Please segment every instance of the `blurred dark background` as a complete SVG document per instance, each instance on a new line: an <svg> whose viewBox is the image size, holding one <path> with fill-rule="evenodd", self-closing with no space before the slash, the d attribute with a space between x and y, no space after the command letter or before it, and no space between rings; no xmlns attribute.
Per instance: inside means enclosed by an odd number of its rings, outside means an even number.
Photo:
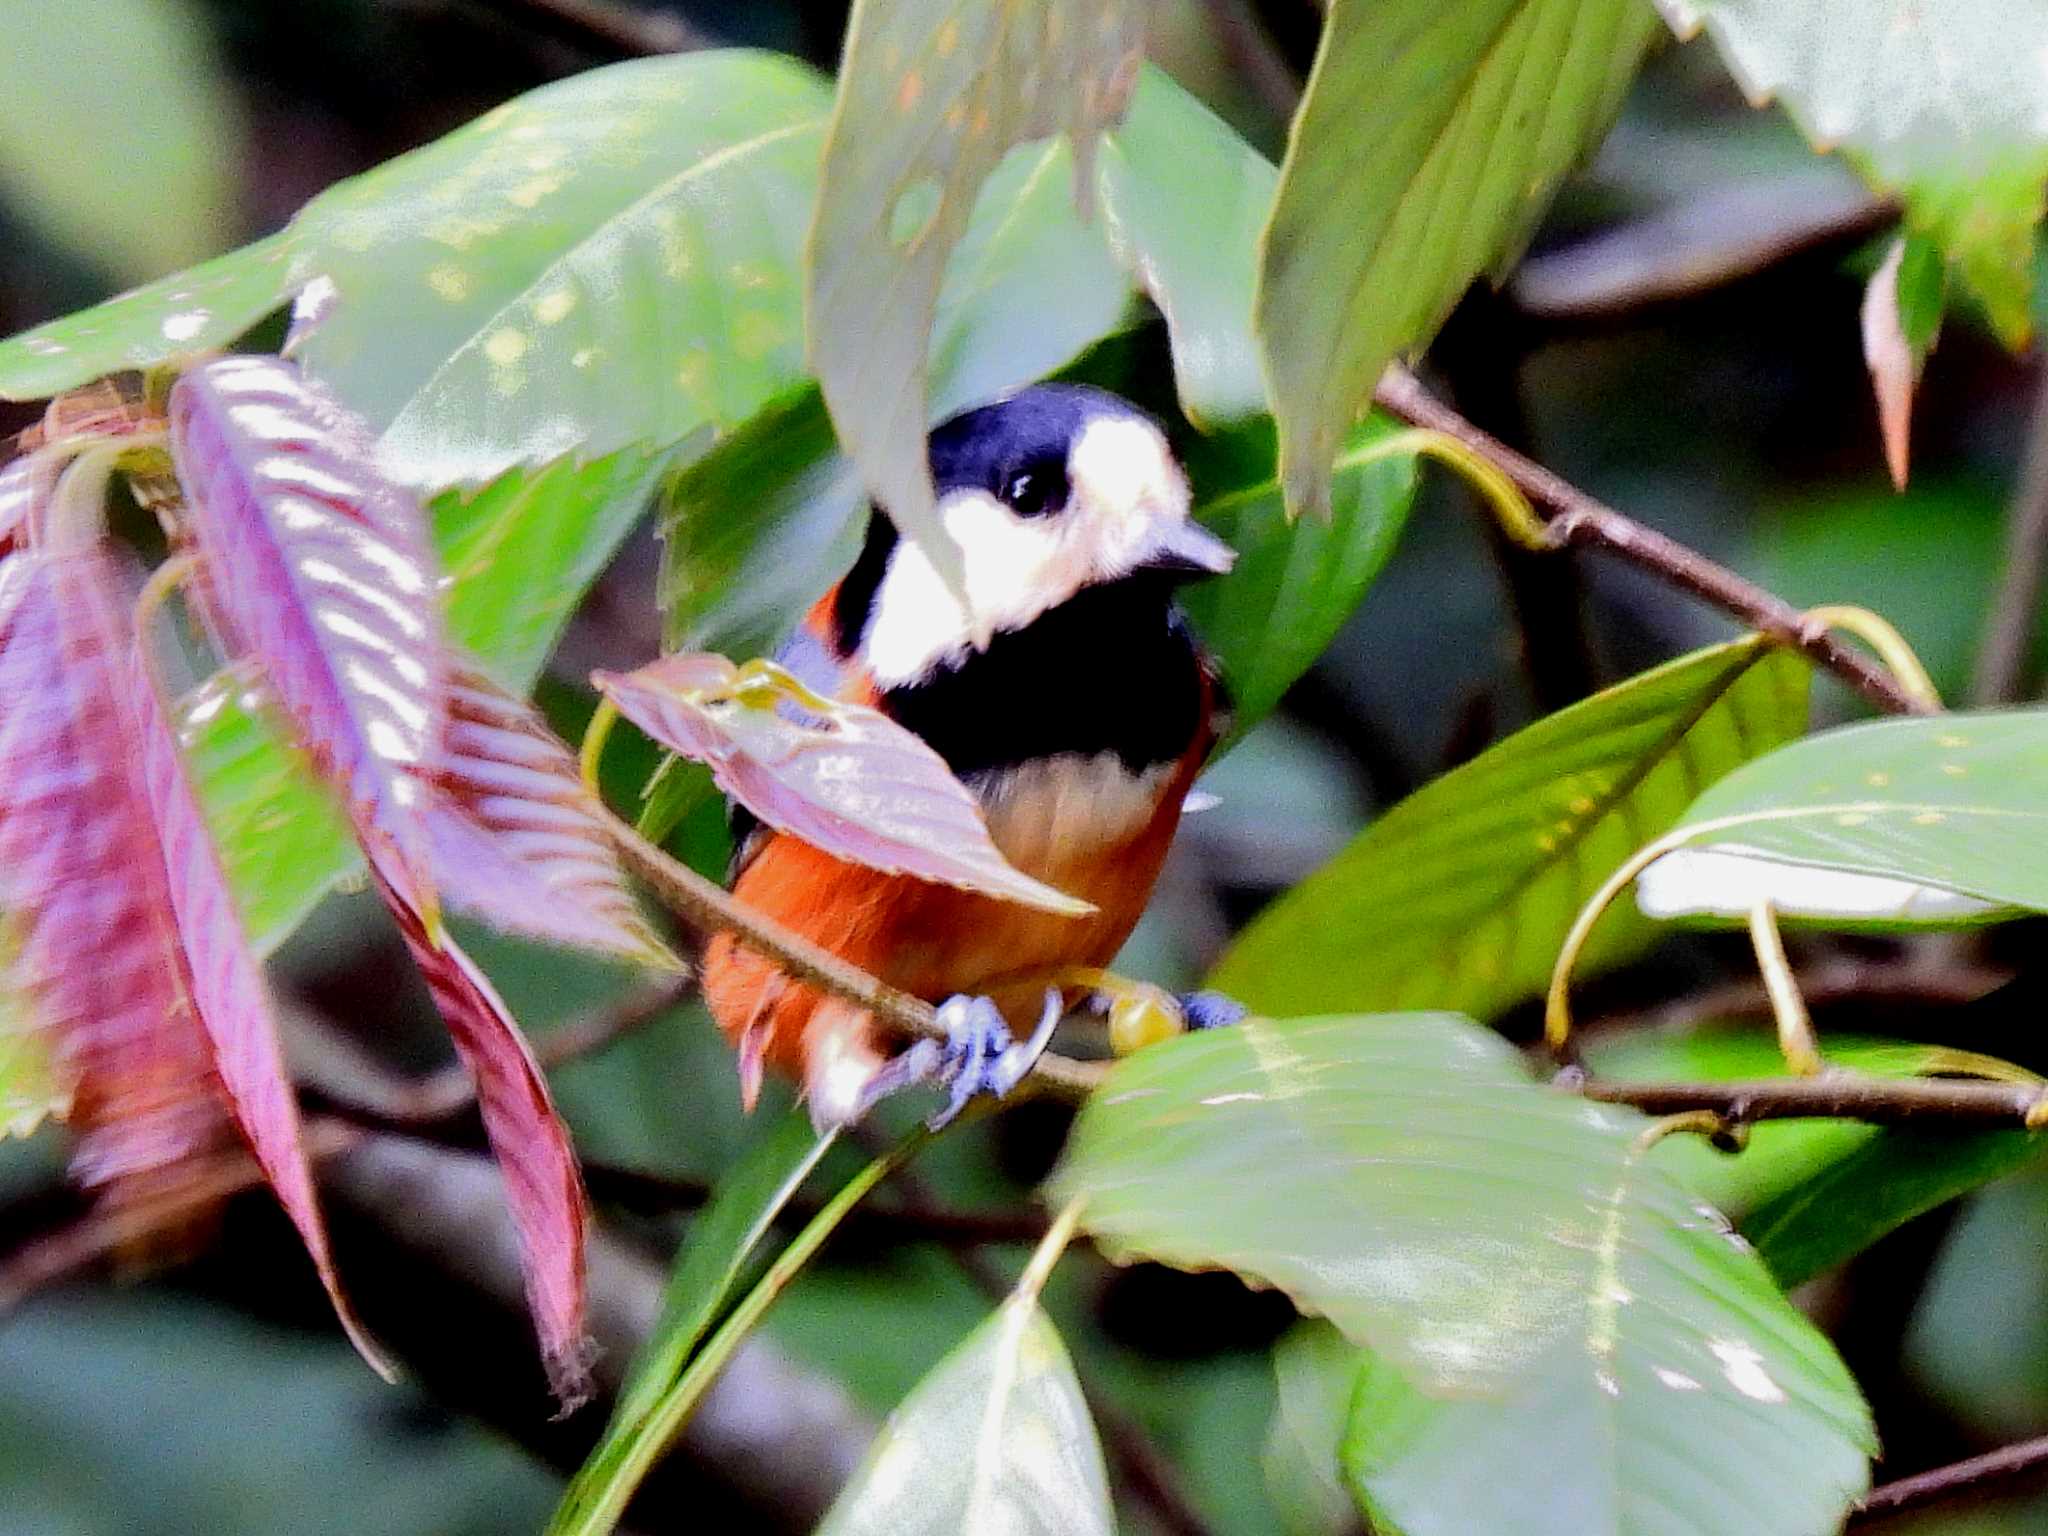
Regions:
<svg viewBox="0 0 2048 1536"><path fill-rule="evenodd" d="M2037 390L2034 365L2005 356L1967 312L1951 315L1922 387L1909 492L1886 481L1857 330L1862 285L1882 249L1887 217L1842 165L1812 156L1781 116L1749 109L1702 44L1655 56L1603 151L1566 189L1515 281L1464 303L1427 359L1432 380L1477 422L1591 490L1799 602L1859 601L1893 618L1951 698L1968 697ZM292 1234L264 1197L231 1199L218 1222L142 1253L77 1228L55 1134L0 1149L0 1533L487 1533L537 1530L598 1422L551 1424L469 1125L456 1117L425 1138L375 1137L335 1167L331 1199L346 1281L415 1372L407 1387L386 1389L339 1342ZM833 65L844 6L710 0L648 8L568 0L99 0L55 22L49 7L10 0L0 58L0 331L10 332L274 229L312 194L541 82L650 48L746 43ZM1316 867L1378 809L1532 716L1728 629L1718 618L1609 565L1511 557L1461 495L1432 479L1396 560L1326 659L1210 782L1222 805L1193 820L1124 970L1185 985L1260 902ZM1058 1146L1059 1113L1031 1109L944 1143L886 1206L909 1217L856 1222L782 1305L688 1449L639 1506L642 1529L802 1529L881 1415L978 1318L1021 1255L1019 1222L917 1219L920 1199L950 1211L1015 1212ZM1893 1474L2048 1427L2048 1177L2028 1176L1906 1228L1816 1297L1877 1402ZM1265 1352L1289 1311L1223 1277L1111 1271L1087 1257L1063 1267L1052 1301L1099 1402L1129 1531L1282 1530L1259 1471L1273 1394ZM560 1090L615 1226L598 1266L613 1351L645 1321L682 1216L747 1140L724 1049L688 1004L559 1073ZM300 1011L306 1075L363 1098L442 1061L423 997L392 994L406 966L358 897L337 896L289 946L276 974ZM1306 0L1162 2L1154 56L1271 155L1279 154L1289 93L1307 69L1321 13ZM634 662L655 649L650 560L641 548L592 597L543 696L567 725L585 708L576 681L593 661ZM627 982L606 970L479 937L479 954L536 1034L615 1004ZM1720 974L1730 950L1692 940L1598 993L1611 1008L1643 1007ZM2048 1504L2027 1490L1913 1528L1971 1536L2048 1531ZM1854 708L1823 682L1823 715Z"/></svg>

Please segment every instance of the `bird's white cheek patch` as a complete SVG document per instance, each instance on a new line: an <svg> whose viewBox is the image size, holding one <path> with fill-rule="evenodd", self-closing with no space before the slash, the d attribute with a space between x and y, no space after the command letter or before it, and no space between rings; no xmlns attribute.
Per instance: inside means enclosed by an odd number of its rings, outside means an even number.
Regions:
<svg viewBox="0 0 2048 1536"><path fill-rule="evenodd" d="M1736 843L1704 849L1678 849L1657 859L1643 871L1636 885L1637 906L1646 916L1662 920L1690 916L1744 917L1763 901L1786 916L1861 922L1916 921L1981 916L2000 910L1996 904L1963 893L1893 877L1844 871L1784 861Z"/></svg>
<svg viewBox="0 0 2048 1536"><path fill-rule="evenodd" d="M1128 569L1136 554L1150 540L1156 522L1186 517L1188 489L1162 434L1147 421L1108 416L1089 423L1075 442L1069 454L1069 475L1077 497L1088 509L1092 561L1100 574L1113 574Z"/></svg>

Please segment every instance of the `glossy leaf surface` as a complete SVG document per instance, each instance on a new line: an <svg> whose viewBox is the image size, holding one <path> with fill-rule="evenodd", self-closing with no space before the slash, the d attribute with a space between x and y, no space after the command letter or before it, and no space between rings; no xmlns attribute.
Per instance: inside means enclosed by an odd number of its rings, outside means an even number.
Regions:
<svg viewBox="0 0 2048 1536"><path fill-rule="evenodd" d="M585 1399L589 1385L585 1256L590 1211L569 1134L554 1109L547 1083L516 1023L489 980L453 939L443 936L437 948L402 893L379 876L378 885L475 1086L484 1129L503 1178L507 1204L516 1229L529 1309L534 1321L549 1382L565 1412Z"/></svg>
<svg viewBox="0 0 2048 1536"><path fill-rule="evenodd" d="M1896 0L1655 0L1675 30L1685 37L1705 28L1741 87L1759 104L1777 97L1818 150L1842 150L1878 189L1904 198L1909 227L1934 239L2010 345L2026 340L2035 229L2041 219L2048 168L2048 80L2036 54L2048 17L2039 0L1955 0L1937 7Z"/></svg>
<svg viewBox="0 0 2048 1536"><path fill-rule="evenodd" d="M575 759L529 706L467 668L458 668L450 678L448 727L443 751L430 774L434 794L426 819L437 885L450 903L510 933L671 968L679 965L640 911L602 816L602 806L583 782Z"/></svg>
<svg viewBox="0 0 2048 1536"><path fill-rule="evenodd" d="M1565 934L1585 899L1629 854L1676 823L1700 788L1803 730L1810 668L1804 660L1751 639L1705 649L1633 678L1521 731L1397 805L1332 861L1265 910L1225 954L1210 983L1257 1008L1281 1012L1337 1007L1452 1006L1484 1017L1543 989ZM1616 962L1641 948L1655 930L1625 907L1605 918L1580 969Z"/></svg>
<svg viewBox="0 0 2048 1536"><path fill-rule="evenodd" d="M1011 1532L1021 1536L1109 1536L1115 1529L1100 1445L1065 1346L1036 1301L1014 1296L938 1365L891 1416L868 1455L819 1527L819 1536L948 1536L963 1532Z"/></svg>
<svg viewBox="0 0 2048 1536"><path fill-rule="evenodd" d="M1575 1425L1571 1443L1608 1446L1611 1455L1547 1459L1529 1497L1560 1501L1574 1482L1592 1518L1571 1529L1637 1530L1620 1511L1652 1508L1660 1483L1694 1461L1741 1469L1776 1510L1720 1501L1697 1517L1751 1522L1727 1528L1815 1533L1830 1528L1865 1484L1873 1433L1856 1387L1824 1338L1783 1299L1752 1252L1646 1157L1642 1119L1536 1085L1505 1041L1453 1014L1270 1019L1168 1041L1120 1062L1083 1110L1054 1185L1057 1199L1084 1198L1083 1224L1112 1257L1228 1269L1283 1290L1397 1370L1400 1400L1361 1421L1375 1432L1367 1451L1415 1474L1444 1507L1511 1496L1518 1481L1449 1475L1437 1457L1497 1431L1523 1447L1540 1426ZM1662 1447L1688 1446L1679 1468ZM1465 1414L1466 1430L1431 1429ZM1441 1530L1501 1528L1472 1520Z"/></svg>
<svg viewBox="0 0 2048 1536"><path fill-rule="evenodd" d="M1880 876L2012 906L2048 911L2048 708L1884 719L1825 732L1773 752L1707 790L1687 809L1683 825L1701 829L1688 846L1726 852L1739 851L1847 875Z"/></svg>
<svg viewBox="0 0 2048 1536"><path fill-rule="evenodd" d="M1257 316L1280 438L1282 477L1290 507L1321 510L1344 435L1395 354L1424 344L1472 279L1518 253L1563 173L1596 142L1618 107L1657 23L1641 0L1478 0L1448 7L1432 0L1334 0L1290 144L1264 245Z"/></svg>
<svg viewBox="0 0 2048 1536"><path fill-rule="evenodd" d="M1011 146L1064 131L1075 146L1085 189L1095 135L1121 113L1135 79L1143 36L1142 7L1133 0L1034 0L1025 4L954 0L940 8L910 0L858 0L850 19L807 258L806 328L811 362L838 431L872 492L909 534L930 546L940 571L955 570L958 556L933 519L933 488L925 453L927 356L947 261L965 231L981 186Z"/></svg>
<svg viewBox="0 0 2048 1536"><path fill-rule="evenodd" d="M849 862L968 889L1071 916L1086 913L1090 907L1024 874L1006 861L990 837L975 799L924 741L872 708L817 697L778 669L755 663L743 671L719 655L685 654L662 658L630 674L594 673L593 680L625 715L664 747L710 766L721 787L765 822Z"/></svg>
<svg viewBox="0 0 2048 1536"><path fill-rule="evenodd" d="M421 821L423 767L441 751L446 715L445 658L434 571L417 500L380 476L366 426L288 364L274 359L230 358L187 372L171 392L171 449L191 501L191 524L213 610L233 631L224 638L235 652L255 660L318 768L340 786L357 824L388 844L422 902L431 902L431 862Z"/></svg>

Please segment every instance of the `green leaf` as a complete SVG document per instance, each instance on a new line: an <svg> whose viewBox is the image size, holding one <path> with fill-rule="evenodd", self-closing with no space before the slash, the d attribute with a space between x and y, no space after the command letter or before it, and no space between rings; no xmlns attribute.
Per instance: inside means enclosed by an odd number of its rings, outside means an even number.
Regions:
<svg viewBox="0 0 2048 1536"><path fill-rule="evenodd" d="M1294 125L1264 248L1256 317L1279 430L1282 475L1291 507L1321 509L1342 439L1390 359L1425 342L1476 273L1503 268L1529 234L1556 184L1612 119L1657 24L1640 0L1333 0L1306 95Z"/></svg>
<svg viewBox="0 0 2048 1536"><path fill-rule="evenodd" d="M513 469L467 499L452 491L432 503L435 537L448 586L446 609L450 638L482 661L493 679L520 693L530 685L585 592L609 564L618 546L649 507L664 457L633 446L596 460L559 459L536 470Z"/></svg>
<svg viewBox="0 0 2048 1536"><path fill-rule="evenodd" d="M1290 1536L1348 1536L1357 1526L1339 1455L1346 1432L1351 1402L1362 1372L1361 1352L1334 1328L1318 1320L1306 1320L1295 1325L1273 1348L1273 1365L1276 1383L1276 1405L1262 1457L1265 1480Z"/></svg>
<svg viewBox="0 0 2048 1536"><path fill-rule="evenodd" d="M1507 1042L1454 1014L1265 1019L1160 1043L1121 1061L1082 1110L1054 1186L1056 1200L1084 1198L1083 1223L1110 1257L1229 1269L1282 1289L1397 1372L1401 1393L1353 1417L1354 1477L1367 1470L1404 1531L1636 1531L1658 1501L1696 1521L1673 1529L1821 1533L1865 1486L1873 1429L1854 1383L1824 1338L1781 1296L1752 1252L1645 1155L1643 1119L1536 1085ZM1578 1517L1537 1525L1509 1510L1484 1519L1472 1511L1516 1496ZM1570 1444L1586 1454L1527 1460L1528 1445ZM1510 1466L1516 1477L1473 1477L1471 1468ZM1765 1490L1708 1499L1702 1487Z"/></svg>
<svg viewBox="0 0 2048 1536"><path fill-rule="evenodd" d="M9 39L0 63L0 195L69 252L126 282L144 280L212 254L233 222L233 172L241 137L228 85L199 18L172 0L101 0L56 14L38 0L0 0L0 31Z"/></svg>
<svg viewBox="0 0 2048 1536"><path fill-rule="evenodd" d="M1645 892L1644 903L1668 910L1726 911L1767 895L1789 912L1880 919L1888 925L1943 924L1983 912L1983 903L2048 911L2048 708L1883 719L1824 732L1771 753L1721 781L1691 804L1681 826L1694 829L1687 848L1653 865L1646 878L1676 867ZM1974 897L1976 908L1936 898Z"/></svg>
<svg viewBox="0 0 2048 1536"><path fill-rule="evenodd" d="M1852 1257L1904 1223L1982 1185L2040 1161L2045 1147L2039 1135L2021 1130L1977 1132L1926 1130L1905 1127L1886 1129L1869 1137L1860 1148L1754 1211L1743 1224L1744 1233L1781 1285L1796 1286Z"/></svg>
<svg viewBox="0 0 2048 1536"><path fill-rule="evenodd" d="M819 1527L817 1536L952 1536L965 1532L1003 1532L1026 1536L1109 1536L1115 1527L1100 1446L1066 1348L1033 1297L1013 1297L938 1365L891 1416L869 1453Z"/></svg>
<svg viewBox="0 0 2048 1536"><path fill-rule="evenodd" d="M1878 190L1903 198L1909 227L1942 246L1958 279L1978 298L2001 337L2015 347L2026 341L2035 228L2042 218L2048 169L2048 74L2039 67L2038 48L2048 17L2040 0L1960 0L1930 8L1913 0L1656 0L1675 31L1686 37L1705 27L1735 78L1756 103L1777 97L1818 150L1840 149Z"/></svg>
<svg viewBox="0 0 2048 1536"><path fill-rule="evenodd" d="M1628 855L1676 822L1690 798L1743 761L1797 735L1805 725L1809 664L1754 637L1696 652L1636 677L1530 726L1402 802L1317 873L1270 906L1225 953L1209 983L1265 1011L1442 1006L1487 1016L1542 990L1570 924L1586 898ZM1645 946L1655 931L1634 912L1617 906L1598 927L1582 968L1617 962Z"/></svg>
<svg viewBox="0 0 2048 1536"><path fill-rule="evenodd" d="M618 1460L621 1444L632 1437L681 1375L691 1353L727 1305L741 1277L777 1217L829 1147L832 1137L818 1137L805 1115L791 1109L770 1126L720 1180L713 1200L694 1220L666 1287L661 1315L634 1362L603 1439L577 1480L607 1479Z"/></svg>
<svg viewBox="0 0 2048 1536"><path fill-rule="evenodd" d="M1355 430L1335 468L1328 518L1289 518L1277 480L1269 479L1198 503L1193 515L1238 551L1238 562L1227 576L1192 584L1180 597L1196 631L1221 667L1233 699L1232 743L1269 714L1289 686L1320 656L1355 609L1390 554L1412 507L1417 478L1413 456L1380 457L1374 447L1391 434L1388 422L1377 417Z"/></svg>
<svg viewBox="0 0 2048 1536"><path fill-rule="evenodd" d="M903 0L858 0L850 19L807 259L806 321L810 358L838 431L876 499L914 537L931 546L942 571L957 568L957 552L933 519L934 496L925 452L927 356L947 260L963 235L984 181L1011 147L1064 130L1077 148L1083 187L1091 171L1086 159L1098 131L1121 114L1135 77L1143 31L1140 7L1120 0L1038 0L1026 6L989 0L956 0L943 7Z"/></svg>

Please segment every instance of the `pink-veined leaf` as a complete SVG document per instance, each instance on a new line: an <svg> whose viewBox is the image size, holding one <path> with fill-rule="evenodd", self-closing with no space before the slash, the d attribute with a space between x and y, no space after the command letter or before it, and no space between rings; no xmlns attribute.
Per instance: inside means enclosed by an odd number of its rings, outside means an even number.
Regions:
<svg viewBox="0 0 2048 1536"><path fill-rule="evenodd" d="M438 927L425 818L424 767L440 753L446 722L446 668L435 576L419 502L376 469L368 426L280 358L231 356L184 373L170 395L170 441L190 503L190 531L202 564L206 608L231 652L256 657L319 770L342 785L360 837L389 849L415 909Z"/></svg>
<svg viewBox="0 0 2048 1536"><path fill-rule="evenodd" d="M13 597L0 614L0 901L9 909L18 944L7 983L23 995L73 1097L74 1171L86 1185L106 1186L112 1198L145 1194L181 1164L225 1146L230 1131L207 1042L190 1007L172 927L172 907L124 703L121 648L102 556L16 553L0 566Z"/></svg>
<svg viewBox="0 0 2048 1536"><path fill-rule="evenodd" d="M585 1328L585 1251L589 1205L568 1133L557 1114L544 1077L507 1008L480 969L450 937L432 942L418 914L373 860L379 890L394 915L454 1043L475 1084L480 1117L505 1184L507 1202L517 1232L528 1300L550 1384L566 1414L588 1396L589 1346Z"/></svg>
<svg viewBox="0 0 2048 1536"><path fill-rule="evenodd" d="M156 683L145 636L136 635L131 648L131 692L141 763L191 1000L212 1047L213 1062L236 1119L264 1175L298 1231L345 1332L368 1364L387 1380L397 1380L396 1369L368 1337L345 1298L334 1264L303 1143L296 1097L283 1058L272 997L253 951Z"/></svg>
<svg viewBox="0 0 2048 1536"><path fill-rule="evenodd" d="M741 668L713 653L665 656L629 674L593 673L593 680L623 714L662 745L709 766L719 785L764 822L849 862L979 892L1065 915L1083 915L1094 908L1015 869L995 846L972 795L925 742L874 709L818 696L771 662L752 662Z"/></svg>
<svg viewBox="0 0 2048 1536"><path fill-rule="evenodd" d="M679 967L636 903L594 796L583 782L574 758L531 708L483 676L458 664L450 675L448 735L432 778L438 794L428 817L438 885L446 901L505 931L547 942L585 948L671 969Z"/></svg>

